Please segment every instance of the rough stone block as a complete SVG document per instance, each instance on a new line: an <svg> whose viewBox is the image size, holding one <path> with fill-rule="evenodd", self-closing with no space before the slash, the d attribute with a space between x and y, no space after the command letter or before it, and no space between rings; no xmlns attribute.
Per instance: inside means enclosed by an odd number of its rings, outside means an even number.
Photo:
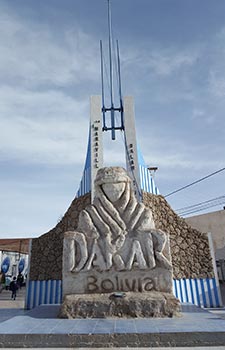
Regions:
<svg viewBox="0 0 225 350"><path fill-rule="evenodd" d="M149 293L129 293L110 293L86 295L66 295L63 302L59 315L60 318L108 318L112 317L125 318L160 317L168 317L179 316L181 309L179 301L170 293L149 292Z"/></svg>

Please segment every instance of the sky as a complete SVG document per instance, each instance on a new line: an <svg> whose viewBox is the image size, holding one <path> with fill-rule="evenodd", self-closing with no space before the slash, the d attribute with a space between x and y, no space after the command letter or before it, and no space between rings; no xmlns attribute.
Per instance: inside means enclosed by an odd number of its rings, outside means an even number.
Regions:
<svg viewBox="0 0 225 350"><path fill-rule="evenodd" d="M23 237L37 237L54 227L64 214L75 196L79 186L86 155L89 122L90 96L101 94L99 39L103 40L105 62L107 66L107 0L9 0L0 0L0 238ZM165 196L171 192L225 167L224 154L225 126L225 0L112 0L112 14L113 38L118 39L120 46L122 85L123 95L133 95L135 103L137 139L147 165L159 167L154 178L161 194ZM216 198L224 195L225 171L221 172L197 184L166 198L174 210ZM117 134L117 140L112 142L106 139L104 147L105 165L124 165L124 150L121 137ZM225 202L218 204L207 211L222 210ZM198 212L191 215L204 213Z"/></svg>

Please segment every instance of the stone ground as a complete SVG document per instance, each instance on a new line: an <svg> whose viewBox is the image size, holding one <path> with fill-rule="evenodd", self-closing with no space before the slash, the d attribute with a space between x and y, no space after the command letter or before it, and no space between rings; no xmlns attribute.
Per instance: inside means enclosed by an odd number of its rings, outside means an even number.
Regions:
<svg viewBox="0 0 225 350"><path fill-rule="evenodd" d="M211 309L207 311L188 305L183 306L183 314L181 318L165 319L139 319L125 320L117 319L103 320L105 319L68 320L56 319L57 308L50 306L39 307L29 311L24 310L25 289L23 288L18 293L16 301L10 299L10 291L2 291L0 294L0 348L4 347L4 342L1 344L2 339L7 340L7 337L12 337L11 348L9 343L7 349L15 348L20 349L24 348L24 344L20 344L15 341L16 337L22 334L26 337L33 336L33 342L28 346L32 349L39 347L43 349L66 348L61 344L49 344L49 338L44 341L45 337L59 335L59 340L69 334L73 336L82 336L87 337L96 335L103 338L98 346L98 350L109 349L109 344L106 340L116 334L122 336L121 348L117 343L116 349L130 349L136 347L129 344L129 341L133 334L138 334L142 339L147 335L155 336L163 333L170 337L166 346L167 350L176 347L177 350L186 349L225 350L225 308L215 309ZM203 333L208 334L211 341L210 346L199 344L196 336ZM191 339L195 338L193 346L177 347L184 337ZM143 347L135 345L139 350L144 349L165 349L165 347L160 347L149 346L149 337ZM221 289L223 300L225 303L225 282ZM224 335L224 342L217 343L218 336ZM39 344L40 333L43 339L42 344ZM86 344L85 348L97 349ZM128 343L124 344L123 336ZM115 349L113 343L110 349ZM77 347L78 350L85 349L81 347ZM211 340L215 338L215 343ZM174 342L176 338L178 343Z"/></svg>

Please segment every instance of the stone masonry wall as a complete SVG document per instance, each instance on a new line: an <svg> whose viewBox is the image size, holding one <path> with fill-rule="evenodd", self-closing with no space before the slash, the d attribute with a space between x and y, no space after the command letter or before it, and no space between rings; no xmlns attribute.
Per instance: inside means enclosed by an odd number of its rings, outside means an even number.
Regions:
<svg viewBox="0 0 225 350"><path fill-rule="evenodd" d="M174 278L178 279L185 278L199 278L214 277L212 262L209 246L207 234L199 231L187 224L185 220L176 214L169 205L163 196L159 195L155 195L147 193L143 193L143 203L151 208L156 227L168 233L170 237L170 245L172 258L173 272Z"/></svg>
<svg viewBox="0 0 225 350"><path fill-rule="evenodd" d="M62 279L62 262L63 244L63 240L64 232L71 230L73 230L77 227L78 219L80 211L84 209L91 202L91 198L90 194L87 194L74 200L60 222L53 229L39 237L32 240L31 260L30 265L30 280L46 280L51 279L53 280Z"/></svg>
<svg viewBox="0 0 225 350"><path fill-rule="evenodd" d="M150 207L153 213L153 217L157 228L161 229L170 235L170 241L173 269L174 278L202 278L214 276L207 235L198 231L190 226L180 217L173 211L165 199L161 196L147 193L143 193L143 200L144 204ZM77 227L78 219L80 211L86 207L91 202L90 193L74 200L62 219L53 229L38 238L32 240L32 246L30 270L30 279L35 280L62 279L62 265L63 233L69 230L73 230Z"/></svg>

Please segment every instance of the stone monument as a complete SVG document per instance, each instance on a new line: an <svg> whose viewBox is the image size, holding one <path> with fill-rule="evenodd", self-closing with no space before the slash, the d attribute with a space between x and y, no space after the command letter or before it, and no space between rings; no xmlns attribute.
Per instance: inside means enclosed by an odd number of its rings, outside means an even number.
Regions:
<svg viewBox="0 0 225 350"><path fill-rule="evenodd" d="M95 181L95 196L92 204L87 206L80 214L77 231L67 231L64 236L63 257L63 303L60 310L60 317L72 318L79 317L160 317L176 315L180 309L179 301L172 295L172 269L168 235L164 232L155 228L151 210L142 203L138 202L133 191L131 180L124 169L120 167L108 167L99 169Z"/></svg>

